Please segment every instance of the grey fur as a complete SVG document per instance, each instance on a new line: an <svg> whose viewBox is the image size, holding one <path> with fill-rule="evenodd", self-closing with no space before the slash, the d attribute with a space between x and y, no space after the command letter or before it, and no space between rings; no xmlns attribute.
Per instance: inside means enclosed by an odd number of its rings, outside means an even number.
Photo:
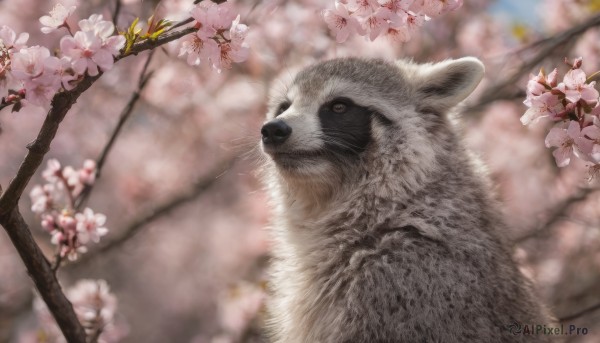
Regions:
<svg viewBox="0 0 600 343"><path fill-rule="evenodd" d="M279 118L293 127L292 135L283 145L267 152L273 157L277 151L290 152L293 159L268 158L265 177L276 209L273 224L274 254L272 269L269 331L275 343L338 342L542 342L551 340L548 336L513 335L505 328L511 324L548 324L552 321L534 295L529 284L517 269L505 238L506 229L481 170L463 148L450 117L451 109L472 92L483 76L483 65L473 57L423 66L405 61L395 63L349 58L322 62L301 71L289 87L272 97L268 119L272 119L280 107ZM319 105L342 95L372 111L371 140L365 151L349 157L329 154L324 147L327 139L316 118ZM322 152L312 157L309 152Z"/></svg>

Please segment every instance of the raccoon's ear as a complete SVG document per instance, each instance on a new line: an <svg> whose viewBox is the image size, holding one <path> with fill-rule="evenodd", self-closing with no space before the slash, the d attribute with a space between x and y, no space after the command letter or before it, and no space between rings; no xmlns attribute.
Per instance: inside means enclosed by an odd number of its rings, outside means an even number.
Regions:
<svg viewBox="0 0 600 343"><path fill-rule="evenodd" d="M484 66L482 62L476 58L472 57L466 57L455 60L449 60L434 64L418 65L410 63L400 62L398 64L401 69L404 69L407 79L412 85L418 99L418 103L431 109L442 113L456 105L469 96L482 79L484 74Z"/></svg>

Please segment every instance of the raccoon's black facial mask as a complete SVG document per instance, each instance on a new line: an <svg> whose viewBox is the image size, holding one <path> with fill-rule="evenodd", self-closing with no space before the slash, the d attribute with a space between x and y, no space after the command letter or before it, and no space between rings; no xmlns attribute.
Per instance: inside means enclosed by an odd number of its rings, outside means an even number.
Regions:
<svg viewBox="0 0 600 343"><path fill-rule="evenodd" d="M364 151L371 140L371 121L375 112L372 109L355 104L351 99L341 97L328 102L322 105L319 109L318 113L326 149L331 152L347 155L355 155Z"/></svg>

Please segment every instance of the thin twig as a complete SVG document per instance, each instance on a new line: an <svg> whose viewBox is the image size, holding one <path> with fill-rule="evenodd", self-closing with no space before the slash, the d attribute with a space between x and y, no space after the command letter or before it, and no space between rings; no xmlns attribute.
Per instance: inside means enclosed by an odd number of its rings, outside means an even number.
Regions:
<svg viewBox="0 0 600 343"><path fill-rule="evenodd" d="M52 100L50 109L36 140L27 147L29 151L19 168L15 177L9 184L7 190L0 196L0 215L10 212L16 205L25 188L29 181L41 164L45 155L48 151L60 124L64 118L67 112L83 92L89 88L102 74L102 72L95 76L86 75L77 85L73 90L60 92L55 95ZM168 33L155 40L146 40L133 45L129 52L115 58L116 61L120 60L131 55L135 55L146 50L150 50L162 45L180 38L197 30L193 28L189 28L180 31Z"/></svg>
<svg viewBox="0 0 600 343"><path fill-rule="evenodd" d="M593 312L600 310L600 303L597 303L597 304L575 313L558 319L560 323L565 323L581 317Z"/></svg>
<svg viewBox="0 0 600 343"><path fill-rule="evenodd" d="M136 104L140 97L142 91L152 75L152 73L147 73L148 67L152 59L155 50L152 50L148 56L141 72L136 89L127 103L121 112L118 122L113 131L108 141L96 161L96 167L95 176L96 180L100 178L102 169L107 157L115 143L118 136L120 134L125 123L130 117ZM90 195L95 183L91 185L86 185L76 200L75 209L80 210L86 202Z"/></svg>
<svg viewBox="0 0 600 343"><path fill-rule="evenodd" d="M104 254L121 246L130 239L136 235L146 226L150 223L163 217L179 207L196 199L212 186L234 163L235 159L230 157L219 163L207 174L197 179L187 192L175 196L161 204L151 209L133 221L124 229L120 235L105 243L103 246L84 255L73 264L84 264L93 259L96 255Z"/></svg>
<svg viewBox="0 0 600 343"><path fill-rule="evenodd" d="M507 96L505 88L513 86L521 77L549 56L560 46L576 37L581 35L589 29L600 25L600 15L596 15L584 22L560 33L548 38L542 39L539 44L533 42L532 46L543 46L538 53L528 60L521 64L519 68L508 77L503 79L497 83L492 85L483 93L478 102L465 111L470 112L480 108L494 101L498 100Z"/></svg>
<svg viewBox="0 0 600 343"><path fill-rule="evenodd" d="M598 189L592 188L584 188L579 190L561 202L550 211L549 212L549 216L544 223L539 225L525 234L515 239L514 240L514 244L520 244L532 238L534 238L548 231L564 217L573 206L587 199L590 195Z"/></svg>
<svg viewBox="0 0 600 343"><path fill-rule="evenodd" d="M117 20L120 13L121 7L122 4L120 0L116 0L115 5L115 9L113 13L112 20L116 28L117 24Z"/></svg>
<svg viewBox="0 0 600 343"><path fill-rule="evenodd" d="M23 219L18 208L18 202L26 186L41 164L58 130L59 126L66 114L82 93L86 91L93 83L101 77L102 72L95 76L86 75L73 90L58 92L52 99L50 109L34 142L27 146L28 151L16 174L0 197L0 223L5 229L24 263L42 298L47 305L68 342L73 343L84 343L86 338L85 331L78 320L71 304L62 291L50 264L43 254L31 235L30 229ZM150 50L194 32L194 27L182 30L167 33L154 40L146 40L133 45L130 51L115 57L117 61L130 55L134 55L146 50Z"/></svg>

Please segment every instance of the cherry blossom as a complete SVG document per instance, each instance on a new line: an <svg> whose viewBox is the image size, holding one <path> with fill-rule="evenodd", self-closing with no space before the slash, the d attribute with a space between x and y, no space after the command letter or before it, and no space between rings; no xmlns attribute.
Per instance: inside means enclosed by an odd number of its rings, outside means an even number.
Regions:
<svg viewBox="0 0 600 343"><path fill-rule="evenodd" d="M47 163L47 168L42 172L42 176L46 181L50 182L54 182L58 180L61 176L62 175L61 170L61 166L60 162L56 159L49 159Z"/></svg>
<svg viewBox="0 0 600 343"><path fill-rule="evenodd" d="M556 162L559 167L566 167L570 162L572 154L577 154L577 150L576 139L581 138L581 131L578 123L574 121L571 121L567 128L556 127L551 129L546 138L545 143L547 147L558 147L552 153L555 158Z"/></svg>
<svg viewBox="0 0 600 343"><path fill-rule="evenodd" d="M14 77L20 80L32 80L37 77L41 76L44 69L44 60L50 56L50 52L47 48L39 46L32 46L34 47L24 48L13 54L11 71Z"/></svg>
<svg viewBox="0 0 600 343"><path fill-rule="evenodd" d="M44 74L50 76L54 84L54 88L58 89L61 87L67 90L71 90L76 86L75 82L78 78L71 66L71 59L64 56L60 58L54 56L50 56L44 60Z"/></svg>
<svg viewBox="0 0 600 343"><path fill-rule="evenodd" d="M521 118L521 122L525 125L536 122L543 118L561 122L551 129L546 138L546 147L558 147L553 152L557 165L563 167L569 164L572 155L594 164L591 169L598 170L596 164L600 162L600 147L599 143L600 135L600 110L598 106L600 94L595 88L596 81L589 82L585 72L581 68L583 63L582 58L577 58L570 64L568 60L564 60L571 68L564 76L562 82L558 83L558 73L556 67L548 76L541 70L538 75L530 75L526 90L526 98L523 103L529 108Z"/></svg>
<svg viewBox="0 0 600 343"><path fill-rule="evenodd" d="M108 229L102 226L106 223L106 216L102 214L98 213L95 214L92 209L86 207L82 213L78 213L74 216L77 222L76 227L78 234L79 241L83 244L87 243L91 240L96 243L99 243L100 237L106 235L108 231Z"/></svg>
<svg viewBox="0 0 600 343"><path fill-rule="evenodd" d="M8 50L8 52L12 52L17 51L25 47L29 37L29 33L22 33L17 36L14 30L9 27L3 24L0 28L0 46Z"/></svg>
<svg viewBox="0 0 600 343"><path fill-rule="evenodd" d="M73 37L66 36L61 39L60 45L62 52L72 60L72 69L78 74L84 74L86 71L90 76L94 76L98 75L100 70L108 70L112 68L114 60L112 55L109 51L102 49L102 40L91 31L77 31Z"/></svg>
<svg viewBox="0 0 600 343"><path fill-rule="evenodd" d="M559 118L567 112L565 107L558 97L550 92L548 92L532 98L527 102L530 103L530 107L520 119L523 125L527 125L531 123L535 123L542 118L546 117Z"/></svg>
<svg viewBox="0 0 600 343"><path fill-rule="evenodd" d="M373 41L382 34L399 42L407 42L415 30L432 17L436 17L456 9L462 5L462 0L418 0L349 0L349 1L335 1L335 9L328 9L323 12L324 18L339 43L346 41L350 34L368 35L369 39Z"/></svg>
<svg viewBox="0 0 600 343"><path fill-rule="evenodd" d="M201 38L199 34L195 34L187 37L182 40L179 56L180 57L187 55L187 63L190 65L199 65L202 60L219 60L220 50L218 43L211 39L210 38L206 39Z"/></svg>
<svg viewBox="0 0 600 343"><path fill-rule="evenodd" d="M53 32L62 27L67 27L68 29L68 24L66 22L67 18L76 10L76 6L72 6L66 7L61 3L57 3L52 9L49 16L43 16L38 20L43 26L40 31L46 34Z"/></svg>
<svg viewBox="0 0 600 343"><path fill-rule="evenodd" d="M70 166L62 167L59 161L55 159L50 159L47 164L47 168L43 171L42 176L48 183L42 186L36 185L29 194L32 202L32 211L42 217L41 226L51 234L51 243L57 246L58 254L71 260L77 259L80 254L88 251L86 245L91 241L97 243L101 237L107 234L108 230L105 226L106 216L100 213L96 213L90 208L85 208L80 214L75 207L75 200L81 193L85 185L94 184L96 171L96 162L87 159L81 169L76 169Z"/></svg>
<svg viewBox="0 0 600 343"><path fill-rule="evenodd" d="M72 304L74 311L90 338L98 333L97 341L107 343L120 341L127 333L121 318L117 318L118 302L116 297L110 290L110 288L105 280L82 279L77 281L73 286L68 288L65 292L66 296ZM44 303L38 296L34 301L34 310L42 326L45 339L50 342L64 342L64 338L53 317Z"/></svg>
<svg viewBox="0 0 600 343"><path fill-rule="evenodd" d="M359 15L369 15L381 7L377 1L378 0L349 0L347 6L348 10Z"/></svg>
<svg viewBox="0 0 600 343"><path fill-rule="evenodd" d="M590 106L593 107L598 103L598 99L600 95L594 87L596 82L594 81L586 85L586 75L584 71L580 69L572 69L567 72L564 78L563 82L558 85L557 89L564 93L567 100L573 103L577 103L580 99Z"/></svg>
<svg viewBox="0 0 600 343"><path fill-rule="evenodd" d="M359 32L361 35L364 34L361 26L359 22L355 17L351 16L345 5L338 1L336 1L334 10L329 9L324 11L324 18L329 27L334 33L336 36L336 42L341 43L347 40L351 33Z"/></svg>
<svg viewBox="0 0 600 343"><path fill-rule="evenodd" d="M212 63L212 67L219 72L224 68L230 68L232 63L239 63L244 61L248 58L249 52L248 46L244 41L247 35L248 30L248 26L240 23L240 16L235 14L234 10L231 4L227 2L218 5L211 2L202 2L191 10L190 14L196 21L197 32L183 39L180 48L179 57L186 56L187 63L190 65L199 65L202 60L208 60Z"/></svg>
<svg viewBox="0 0 600 343"><path fill-rule="evenodd" d="M448 12L456 9L462 6L464 0L416 0L413 4L410 9L415 12L421 12L426 15L430 17L434 17L442 15Z"/></svg>

